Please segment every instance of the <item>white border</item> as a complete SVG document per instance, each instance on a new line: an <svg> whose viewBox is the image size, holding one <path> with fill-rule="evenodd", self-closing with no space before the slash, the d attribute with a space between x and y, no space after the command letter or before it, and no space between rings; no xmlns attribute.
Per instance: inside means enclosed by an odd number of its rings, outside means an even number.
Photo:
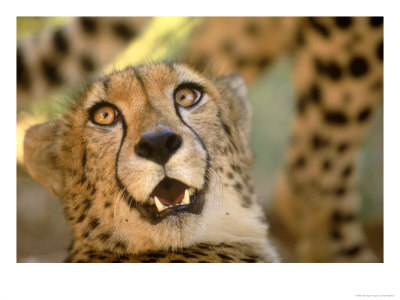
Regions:
<svg viewBox="0 0 400 300"><path fill-rule="evenodd" d="M390 300L400 298L398 267L400 251L398 242L399 214L398 170L399 166L399 114L399 73L398 9L387 2L377 1L272 1L261 4L261 0L231 1L158 1L123 1L87 2L75 1L20 1L2 6L1 31L2 44L0 57L2 62L1 77L3 108L2 144L0 181L2 186L1 223L1 280L0 299L114 299L123 296L127 299L144 298L228 299L361 299L355 294L391 294ZM385 264L299 264L249 265L242 264L222 265L121 265L21 264L16 264L16 243L15 161L16 129L8 124L15 124L15 54L16 36L15 32L16 16L48 15L128 15L193 15L197 16L210 15L385 15L385 91L384 114L385 129L384 168L385 187L384 191L385 235Z"/></svg>

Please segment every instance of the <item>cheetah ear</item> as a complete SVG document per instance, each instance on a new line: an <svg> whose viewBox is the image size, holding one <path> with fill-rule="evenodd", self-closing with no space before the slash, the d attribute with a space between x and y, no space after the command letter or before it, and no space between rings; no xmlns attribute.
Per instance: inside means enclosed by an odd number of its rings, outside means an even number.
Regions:
<svg viewBox="0 0 400 300"><path fill-rule="evenodd" d="M251 120L252 116L250 104L248 98L248 94L246 85L244 79L238 74L233 74L221 77L216 80L216 84L221 96L222 101L225 106L229 108L229 115L226 117L233 121L237 126L243 130L247 137L250 137L251 125Z"/></svg>
<svg viewBox="0 0 400 300"><path fill-rule="evenodd" d="M36 181L50 189L53 195L56 196L61 192L62 186L62 172L56 167L57 155L56 146L58 127L58 123L54 122L46 122L48 123L39 124L31 127L26 131L24 141L24 164L29 173Z"/></svg>

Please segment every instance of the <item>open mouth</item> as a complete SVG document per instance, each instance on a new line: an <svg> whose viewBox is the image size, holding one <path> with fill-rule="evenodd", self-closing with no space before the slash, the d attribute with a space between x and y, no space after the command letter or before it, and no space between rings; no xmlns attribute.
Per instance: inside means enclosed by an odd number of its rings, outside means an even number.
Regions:
<svg viewBox="0 0 400 300"><path fill-rule="evenodd" d="M167 217L184 213L200 214L202 210L204 202L204 191L196 189L187 185L180 181L166 177L158 184L150 194L147 202L143 203L139 203L135 201L135 205L130 204L139 210L142 216L149 220L153 224L157 224Z"/></svg>

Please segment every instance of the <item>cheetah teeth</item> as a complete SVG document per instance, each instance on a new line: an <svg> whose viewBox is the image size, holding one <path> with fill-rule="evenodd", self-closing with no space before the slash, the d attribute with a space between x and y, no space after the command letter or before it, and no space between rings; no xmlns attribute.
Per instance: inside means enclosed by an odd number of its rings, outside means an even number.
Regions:
<svg viewBox="0 0 400 300"><path fill-rule="evenodd" d="M154 198L152 197L150 197L149 202L151 205L156 205L158 212L160 212L168 208L170 208L174 206L172 205L166 205L162 204L158 198L159 197L154 196ZM190 203L190 194L194 194L194 188L190 188L190 192L188 189L185 189L184 197L183 198L181 202L176 205L189 205Z"/></svg>
<svg viewBox="0 0 400 300"><path fill-rule="evenodd" d="M156 196L154 198L156 207L157 207L158 212L160 212L166 209L166 206L163 205Z"/></svg>
<svg viewBox="0 0 400 300"><path fill-rule="evenodd" d="M183 200L182 199L181 203L186 205L190 204L189 193L188 189L185 189L185 192Z"/></svg>

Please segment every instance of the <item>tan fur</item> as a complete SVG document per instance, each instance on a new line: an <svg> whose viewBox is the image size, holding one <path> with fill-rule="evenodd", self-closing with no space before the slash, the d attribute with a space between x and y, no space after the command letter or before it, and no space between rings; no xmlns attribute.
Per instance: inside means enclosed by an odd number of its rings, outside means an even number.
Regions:
<svg viewBox="0 0 400 300"><path fill-rule="evenodd" d="M62 173L63 187L55 191L63 203L66 215L73 232L74 241L69 260L74 261L82 260L82 250L109 253L113 256L128 255L135 262L137 254L146 255L147 251L174 250L202 243L213 245L224 243L231 245L239 243L243 249L257 256L259 261L277 261L277 256L273 247L267 240L267 225L259 220L262 216L261 208L252 200L253 196L251 186L243 186L239 192L233 188L234 184L226 175L232 161L236 162L241 170L236 181L242 182L241 175L249 179L250 155L247 135L248 129L240 126L249 123L249 116L236 108L245 105L234 102L246 101L246 94L241 90L243 82L237 76L228 81L221 79L218 84L226 89L220 92L213 82L186 66L176 64L168 66L160 64L117 72L93 84L62 120L57 122L44 135L40 131L43 127L34 127L27 132L25 148L28 171L47 187L59 186L58 178L53 178L49 172ZM144 220L136 209L131 209L122 196L122 191L115 179L116 173L127 191L138 203L145 202L156 185L167 175L197 189L201 189L207 179L209 187L201 215L183 214L169 217L156 225ZM183 145L170 159L164 167L137 155L133 151L141 136L160 125L167 126L183 138ZM181 82L193 81L206 87L200 103L192 109L178 108L186 126L178 116L174 107L173 91ZM101 99L117 106L123 116L126 129L121 121L111 128L100 128L89 120L87 110ZM200 142L202 140L209 154L211 175L205 179L207 154ZM232 144L236 149L229 155L220 150ZM35 161L38 150L44 158L40 168ZM228 98L231 81L232 89L236 87L239 93ZM226 136L222 123L230 128L231 139ZM55 159L50 162L46 157L54 150ZM245 206L242 202L244 195L250 199ZM38 147L44 139L51 141ZM238 255L235 261L241 261Z"/></svg>
<svg viewBox="0 0 400 300"><path fill-rule="evenodd" d="M183 56L196 65L210 64L222 74L239 72L249 84L272 62L284 52L293 54L293 70L297 110L293 120L292 132L293 142L287 152L286 166L275 190L274 211L297 238L297 253L301 261L356 261L377 261L368 245L357 216L361 200L358 196L356 167L362 139L381 97L383 78L383 50L383 21L364 17L355 17L347 19L327 18L206 18L204 23L193 36ZM184 178L197 188L202 185L201 170L204 166L204 152L189 129L181 128L172 108L164 105L165 95L170 97L175 83L189 78L208 86L209 100L192 113L182 112L182 120L195 124L200 135L206 137L213 157L211 177L214 197L225 201L206 202L203 216L191 216L187 229L161 233L141 223L134 223L142 229L132 237L127 223L114 221L117 234L116 239L126 240L139 238L140 244L129 247L130 251L173 245L177 247L200 241L205 235L209 241L232 240L246 240L251 231L256 241L265 229L256 225L255 216L262 217L254 201L251 179L247 171L253 159L248 147L251 113L246 102L237 100L244 97L243 82L235 78L209 79L183 65L173 65L174 73L169 75L168 66L149 66L142 76L150 92L145 96L131 69L111 75L108 94L103 90L101 82L94 84L81 104L87 109L98 99L107 95L129 112L130 129L127 135L128 141L121 150L121 159L127 162L119 167L138 201L143 201L161 176L153 163L144 164L139 160L128 160L129 154L141 134L161 119L184 137L188 144L171 159L168 172L175 178ZM44 137L42 147L70 153L70 158L57 164L58 168L69 170L79 180L73 170L79 170L83 147L97 156L88 158L88 163L101 164L114 152L121 137L120 126L107 133L81 123L88 118L80 108L65 117L64 123L73 124L71 131L75 134L65 137L63 143ZM31 152L36 147L29 142L34 130L27 134L27 167L35 179L57 192L65 176L51 176L58 173L52 164L50 171L43 171L43 163L49 160L40 153ZM125 211L119 191L113 191L113 213L106 209L103 213L112 219L134 215ZM369 68L365 76L351 75L351 60L358 56L366 60ZM231 128L234 123L241 130L232 130L232 140L240 142L237 149L230 145L227 135L213 122L219 118ZM88 49L114 53L117 49L105 47L98 41L98 46L88 45ZM329 142L318 149L313 149L312 142L316 135ZM142 173L153 173L153 179L137 177L129 171L133 168ZM85 199L77 197L65 205L67 212ZM340 113L333 124L326 120L326 112ZM33 51L25 59L28 63L41 57L32 46ZM82 232L88 219L75 226L77 232ZM77 240L73 246L83 250L81 241ZM325 71L317 70L320 62L325 66ZM112 164L106 161L105 168L113 170ZM87 169L88 173L95 177L96 170ZM238 198L246 199L244 206L238 203ZM66 186L75 190L76 181ZM71 152L62 150L71 146L76 150ZM99 211L103 209L100 204L93 204ZM19 89L17 94L24 96L26 92ZM227 160L216 159L222 156L229 156ZM61 123L57 135L63 132ZM110 151L98 151L106 146ZM35 94L35 87L27 93ZM180 168L183 161L188 168ZM251 210L250 218L243 218ZM225 98L234 100L226 104ZM224 209L230 214L222 216ZM178 221L171 226L181 226ZM306 164L300 159L305 155ZM230 171L233 162L235 172ZM95 135L86 136L95 130ZM105 145L104 135L109 142ZM316 84L320 93L315 92Z"/></svg>

